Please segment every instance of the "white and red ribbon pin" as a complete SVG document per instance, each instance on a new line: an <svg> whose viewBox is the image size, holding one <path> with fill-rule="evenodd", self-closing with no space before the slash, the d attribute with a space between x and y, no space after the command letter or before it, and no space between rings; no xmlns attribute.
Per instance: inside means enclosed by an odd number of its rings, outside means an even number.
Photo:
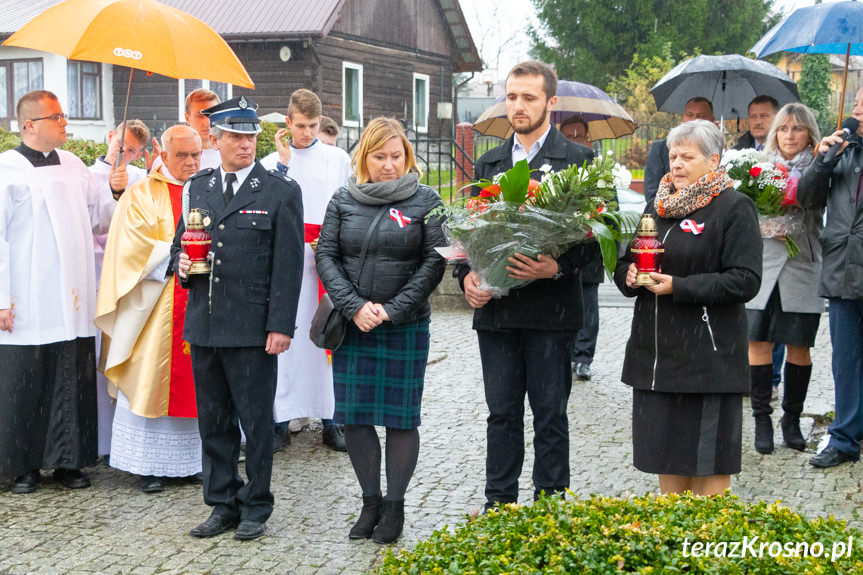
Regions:
<svg viewBox="0 0 863 575"><path fill-rule="evenodd" d="M681 229L686 232L690 232L696 235L701 234L704 230L705 224L703 223L700 224L691 219L685 219L680 224Z"/></svg>
<svg viewBox="0 0 863 575"><path fill-rule="evenodd" d="M395 208L391 208L389 212L391 219L397 222L400 228L404 228L408 224L410 224L412 220L408 217L404 216L400 211Z"/></svg>

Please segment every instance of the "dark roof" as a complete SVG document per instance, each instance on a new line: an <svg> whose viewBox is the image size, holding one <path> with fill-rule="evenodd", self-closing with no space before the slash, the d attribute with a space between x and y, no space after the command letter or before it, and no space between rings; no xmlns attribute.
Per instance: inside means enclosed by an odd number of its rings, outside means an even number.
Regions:
<svg viewBox="0 0 863 575"><path fill-rule="evenodd" d="M283 38L287 36L307 37L312 36L325 36L338 18L339 12L345 0L238 0L221 1L206 0L158 0L163 3L184 11L202 20L223 36L278 36ZM0 33L8 35L17 30L36 16L52 6L59 4L61 0L0 0Z"/></svg>
<svg viewBox="0 0 863 575"><path fill-rule="evenodd" d="M338 19L340 11L346 0L158 0L166 4L182 10L202 20L227 39L276 39L325 37ZM454 71L466 71L481 70L482 65L459 4L458 0L438 0L452 37L455 56ZM57 4L62 0L0 0L0 37L7 37L49 7Z"/></svg>

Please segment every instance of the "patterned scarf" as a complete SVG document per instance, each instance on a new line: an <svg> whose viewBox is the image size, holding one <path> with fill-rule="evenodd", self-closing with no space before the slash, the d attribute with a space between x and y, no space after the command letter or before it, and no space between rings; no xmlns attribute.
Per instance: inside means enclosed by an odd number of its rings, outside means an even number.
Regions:
<svg viewBox="0 0 863 575"><path fill-rule="evenodd" d="M710 171L693 183L680 189L675 189L672 180L671 173L666 174L661 181L656 196L656 212L660 217L675 219L681 218L709 204L713 198L732 185L732 181L723 168L716 171Z"/></svg>

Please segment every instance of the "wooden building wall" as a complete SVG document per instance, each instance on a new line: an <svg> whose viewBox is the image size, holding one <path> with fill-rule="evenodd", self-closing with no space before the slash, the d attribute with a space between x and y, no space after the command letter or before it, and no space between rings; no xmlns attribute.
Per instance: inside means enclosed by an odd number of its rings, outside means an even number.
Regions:
<svg viewBox="0 0 863 575"><path fill-rule="evenodd" d="M316 47L321 63L322 88L319 94L324 104L324 112L341 124L342 114L342 67L343 61L363 65L363 124L376 117L389 116L403 121L408 126L413 126L413 73L429 75L429 134L437 135L440 129L436 115L437 103L441 101L441 78L443 77L444 102L451 102L452 76L452 62L447 58L427 55L368 45L332 35L316 43ZM446 132L450 129L448 121L444 121Z"/></svg>
<svg viewBox="0 0 863 575"><path fill-rule="evenodd" d="M376 0L372 2L365 0L348 0L343 7L338 20L331 30L331 34L360 38L370 43L403 48L451 57L452 45L438 2L427 0Z"/></svg>

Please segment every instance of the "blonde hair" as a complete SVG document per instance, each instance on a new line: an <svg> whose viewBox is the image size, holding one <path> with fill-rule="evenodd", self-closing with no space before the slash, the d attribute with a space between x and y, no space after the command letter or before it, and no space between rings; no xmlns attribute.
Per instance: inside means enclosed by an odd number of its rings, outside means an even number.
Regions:
<svg viewBox="0 0 863 575"><path fill-rule="evenodd" d="M807 147L817 148L821 138L819 129L814 115L811 109L802 103L789 103L779 110L774 119L765 142L764 151L769 153L774 150L779 151L778 136L778 130L786 123L789 118L794 120L796 124L802 126L807 129L808 133Z"/></svg>
<svg viewBox="0 0 863 575"><path fill-rule="evenodd" d="M146 147L149 142L151 133L149 129L144 122L139 119L127 119L125 128L139 143ZM123 123L117 125L114 131L114 134L119 136Z"/></svg>
<svg viewBox="0 0 863 575"><path fill-rule="evenodd" d="M352 162L357 184L363 184L370 181L370 175L366 163L367 156L381 148L393 138L399 138L402 142L405 152L405 162L404 171L401 176L405 175L412 171L422 176L422 172L417 165L415 155L412 147L406 136L401 124L394 118L376 118L371 120L364 130L358 145L352 157Z"/></svg>
<svg viewBox="0 0 863 575"><path fill-rule="evenodd" d="M322 116L322 103L318 96L312 91L305 89L298 89L291 94L289 105L287 109L287 116L293 120L294 114L298 112L308 118L313 119Z"/></svg>

